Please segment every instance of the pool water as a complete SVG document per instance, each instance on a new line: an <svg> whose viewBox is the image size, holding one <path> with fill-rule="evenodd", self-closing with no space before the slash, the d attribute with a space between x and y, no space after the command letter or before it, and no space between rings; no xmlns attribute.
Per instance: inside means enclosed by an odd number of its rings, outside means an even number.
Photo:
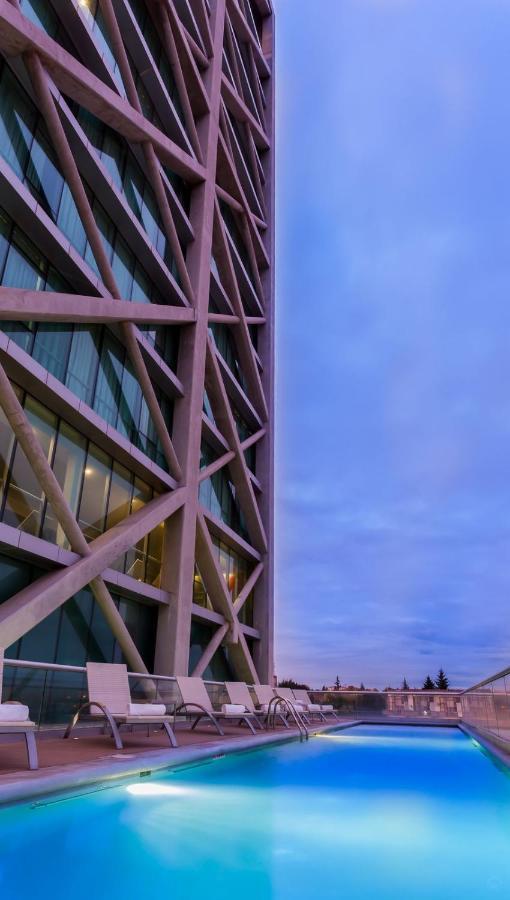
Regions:
<svg viewBox="0 0 510 900"><path fill-rule="evenodd" d="M225 758L155 777L144 778L101 791L40 806L20 806L0 811L0 899L5 900L47 900L51 898L136 900L220 900L238 897L242 900L337 900L504 900L510 896L510 776L458 730L429 727L361 726L347 730Z"/></svg>

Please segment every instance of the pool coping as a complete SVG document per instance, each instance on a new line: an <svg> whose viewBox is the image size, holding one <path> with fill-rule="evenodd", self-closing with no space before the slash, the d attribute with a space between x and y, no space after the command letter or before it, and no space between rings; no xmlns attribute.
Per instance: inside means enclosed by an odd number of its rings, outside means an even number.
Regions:
<svg viewBox="0 0 510 900"><path fill-rule="evenodd" d="M24 770L2 777L0 784L0 807L34 801L41 798L63 793L79 793L82 789L95 784L112 785L118 780L145 776L237 753L241 753L273 745L278 745L299 740L299 731L267 732L244 738L237 737L211 741L206 744L147 751L137 754L135 759L126 757L110 757L87 762L35 770ZM309 729L310 737L331 731L349 728L362 724L361 720L353 720L316 725Z"/></svg>
<svg viewBox="0 0 510 900"><path fill-rule="evenodd" d="M496 736L490 736L486 733L469 724L463 722L459 724L460 730L470 738L479 743L483 750L493 757L496 762L504 766L506 770L510 770L510 748L508 743L498 740Z"/></svg>

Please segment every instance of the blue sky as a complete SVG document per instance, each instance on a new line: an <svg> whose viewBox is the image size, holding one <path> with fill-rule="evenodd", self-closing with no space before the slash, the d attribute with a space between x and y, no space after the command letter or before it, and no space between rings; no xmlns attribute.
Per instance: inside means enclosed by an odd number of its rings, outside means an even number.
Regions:
<svg viewBox="0 0 510 900"><path fill-rule="evenodd" d="M277 23L277 578L277 673L320 685L334 680L380 687L406 679L418 685L442 665L456 685L466 685L510 664L510 72L510 4L502 0L308 0L275 0Z"/></svg>

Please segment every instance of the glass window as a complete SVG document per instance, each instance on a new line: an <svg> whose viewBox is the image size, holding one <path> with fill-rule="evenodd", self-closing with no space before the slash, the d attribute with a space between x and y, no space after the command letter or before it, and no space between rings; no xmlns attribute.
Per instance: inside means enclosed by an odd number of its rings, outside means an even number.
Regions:
<svg viewBox="0 0 510 900"><path fill-rule="evenodd" d="M6 495L3 519L6 523L14 526L33 535L38 535L41 523L44 495L33 470L18 443L14 456ZM25 405L27 417L47 459L51 459L54 442L57 417L32 398L27 398Z"/></svg>
<svg viewBox="0 0 510 900"><path fill-rule="evenodd" d="M91 541L103 533L110 480L110 458L97 447L91 444L87 456L85 467L82 493L79 511L79 523L87 540Z"/></svg>
<svg viewBox="0 0 510 900"><path fill-rule="evenodd" d="M99 365L99 331L93 327L77 325L74 328L68 368L65 383L68 388L87 404L91 406L95 388L96 376Z"/></svg>
<svg viewBox="0 0 510 900"><path fill-rule="evenodd" d="M3 409L0 408L0 498L3 493L12 454L14 443L14 434L10 425L4 414Z"/></svg>
<svg viewBox="0 0 510 900"><path fill-rule="evenodd" d="M94 406L99 415L112 425L116 426L118 414L118 407L123 374L123 365L121 357L123 353L121 346L110 333L105 331L104 336L97 382Z"/></svg>
<svg viewBox="0 0 510 900"><path fill-rule="evenodd" d="M129 361L126 361L123 371L118 413L117 429L131 441L134 437L138 427L142 398L141 390L138 382L133 372Z"/></svg>
<svg viewBox="0 0 510 900"><path fill-rule="evenodd" d="M56 219L57 225L80 255L83 256L87 243L86 234L73 198L67 183L64 183L59 209ZM88 263L95 272L98 273L97 266L91 253L87 258Z"/></svg>
<svg viewBox="0 0 510 900"><path fill-rule="evenodd" d="M67 424L62 421L58 435L53 464L53 470L67 502L72 512L76 514L78 506L86 456L86 439ZM65 548L69 548L69 543L52 510L48 507L45 514L42 532L42 537Z"/></svg>
<svg viewBox="0 0 510 900"><path fill-rule="evenodd" d="M64 380L72 337L72 331L67 325L58 323L40 323L37 328L32 353L33 358L60 381Z"/></svg>
<svg viewBox="0 0 510 900"><path fill-rule="evenodd" d="M134 257L124 240L117 234L115 240L113 257L112 262L112 268L120 295L121 299L128 300L131 298L133 277L132 273L134 268Z"/></svg>
<svg viewBox="0 0 510 900"><path fill-rule="evenodd" d="M115 526L129 515L133 487L132 482L132 475L126 468L115 462L114 461L111 481L111 485L108 503L108 513L107 517L106 528L109 529Z"/></svg>
<svg viewBox="0 0 510 900"><path fill-rule="evenodd" d="M59 30L58 21L53 11L48 5L47 0L22 0L20 5L24 15L49 34L50 36L55 37Z"/></svg>
<svg viewBox="0 0 510 900"><path fill-rule="evenodd" d="M164 530L164 521L149 533L149 538L148 555L146 573L146 581L156 587L160 588L161 566L163 552Z"/></svg>
<svg viewBox="0 0 510 900"><path fill-rule="evenodd" d="M105 126L102 130L101 160L109 172L118 188L122 188L122 171L124 166L126 151L121 138L118 137L115 132Z"/></svg>
<svg viewBox="0 0 510 900"><path fill-rule="evenodd" d="M97 602L93 604L93 611L90 629L88 649L88 660L99 662L112 662L114 657L115 647L115 638Z"/></svg>
<svg viewBox="0 0 510 900"><path fill-rule="evenodd" d="M32 244L27 241L19 230L14 228L13 242L9 247L2 280L4 286L23 288L29 290L42 290L45 283L45 260L35 250Z"/></svg>
<svg viewBox="0 0 510 900"><path fill-rule="evenodd" d="M84 666L89 658L88 654L90 639L90 627L94 600L91 592L87 587L69 599L62 608L57 650L55 662L61 665L71 665Z"/></svg>
<svg viewBox="0 0 510 900"><path fill-rule="evenodd" d="M155 292L151 288L151 284L149 279L145 272L138 262L136 262L134 271L131 298L133 302L151 302L151 297L155 298Z"/></svg>
<svg viewBox="0 0 510 900"><path fill-rule="evenodd" d="M26 177L46 211L55 219L57 214L62 193L64 180L52 158L52 153L46 140L38 128L32 143L29 160L26 172Z"/></svg>
<svg viewBox="0 0 510 900"><path fill-rule="evenodd" d="M29 157L31 143L36 121L36 114L31 104L19 89L15 80L4 64L0 85L0 152L18 176L23 177Z"/></svg>

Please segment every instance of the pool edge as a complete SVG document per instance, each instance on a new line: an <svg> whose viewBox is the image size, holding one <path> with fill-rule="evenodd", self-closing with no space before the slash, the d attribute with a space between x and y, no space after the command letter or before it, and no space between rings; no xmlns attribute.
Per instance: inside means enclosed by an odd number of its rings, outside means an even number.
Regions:
<svg viewBox="0 0 510 900"><path fill-rule="evenodd" d="M102 783L109 783L143 774L160 772L220 757L299 740L299 732L264 733L242 739L238 737L211 742L206 745L181 747L170 750L151 750L136 756L136 760L107 758L83 764L71 764L56 771L49 769L19 772L12 776L6 776L6 783L0 783L0 808L11 806L71 791L78 791L91 785ZM362 724L362 720L349 720L319 725L309 729L311 738L317 734L353 727Z"/></svg>
<svg viewBox="0 0 510 900"><path fill-rule="evenodd" d="M482 748L489 756L493 757L493 761L497 764L503 765L510 775L510 747L504 742L498 742L497 736L491 736L471 725L461 722L457 725L461 731L468 737L478 742Z"/></svg>

